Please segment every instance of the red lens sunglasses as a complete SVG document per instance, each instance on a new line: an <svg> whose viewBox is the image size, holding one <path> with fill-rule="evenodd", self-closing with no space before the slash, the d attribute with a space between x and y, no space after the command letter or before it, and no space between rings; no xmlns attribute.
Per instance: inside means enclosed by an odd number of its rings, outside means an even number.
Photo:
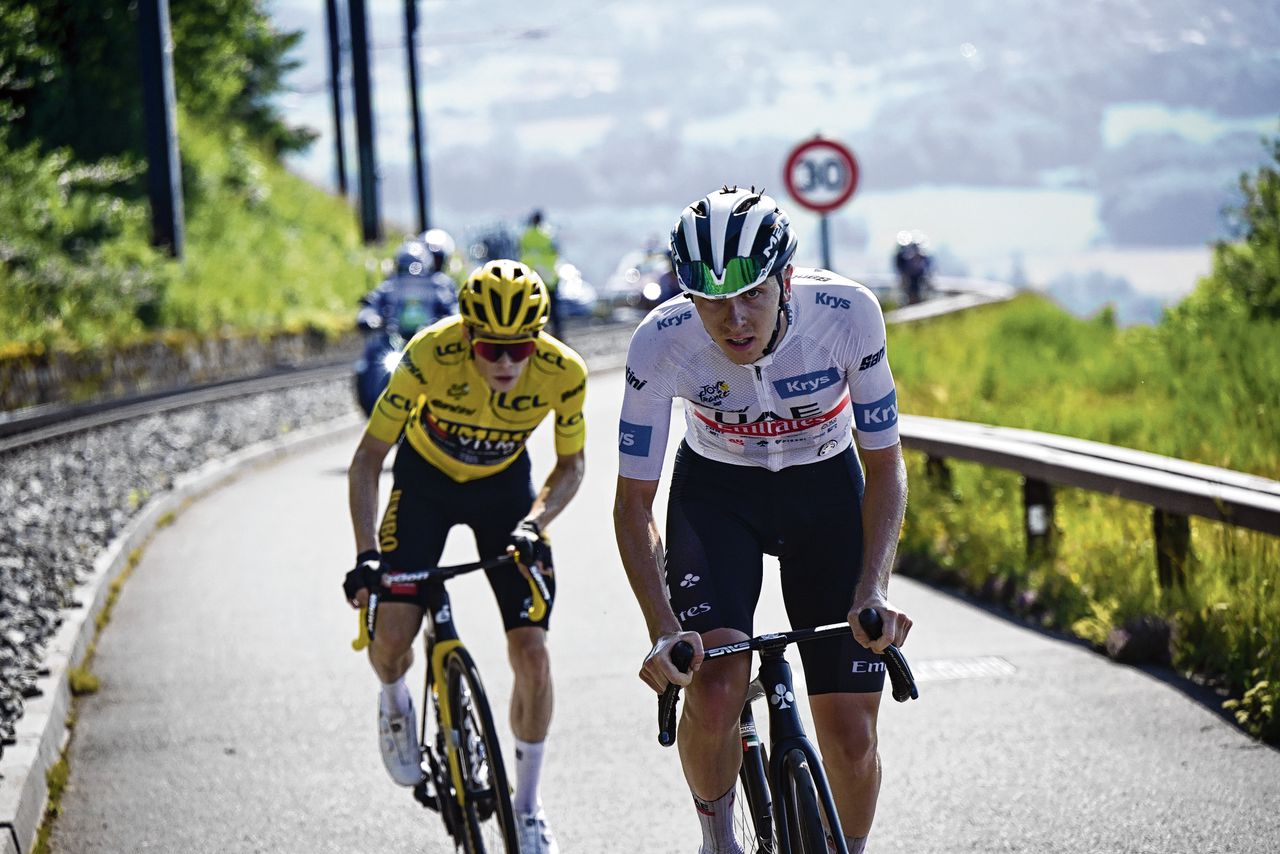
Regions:
<svg viewBox="0 0 1280 854"><path fill-rule="evenodd" d="M521 362L533 355L537 345L535 339L512 340L498 340L478 338L472 338L472 344L473 350L477 356L491 362L498 362L505 353L513 362Z"/></svg>

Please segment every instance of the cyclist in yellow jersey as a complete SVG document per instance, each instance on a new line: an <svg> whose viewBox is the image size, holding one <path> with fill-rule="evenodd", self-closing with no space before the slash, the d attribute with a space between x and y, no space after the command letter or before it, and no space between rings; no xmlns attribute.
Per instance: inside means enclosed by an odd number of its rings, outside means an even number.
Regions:
<svg viewBox="0 0 1280 854"><path fill-rule="evenodd" d="M448 530L457 523L472 528L481 558L512 551L534 555L554 595L551 550L544 530L576 494L583 477L585 365L576 352L543 331L548 319L549 294L539 275L524 263L497 259L475 270L460 287L458 315L423 329L409 342L384 394L378 400L348 472L349 500L358 557L343 587L350 605L363 607L382 570L414 570L438 564ZM552 712L552 687L546 637L551 610L538 621L529 619L529 585L514 567L488 573L502 614L514 678L510 721L516 741L516 790L513 799L524 852L558 852L537 792L543 752ZM388 772L399 785L414 786L422 779L415 712L404 677L413 661L413 645L424 615L410 592L382 586L370 661L383 686L379 698L379 742ZM554 410L557 463L535 497L525 444L532 431ZM385 456L398 441L393 488L380 526L376 523L379 477Z"/></svg>

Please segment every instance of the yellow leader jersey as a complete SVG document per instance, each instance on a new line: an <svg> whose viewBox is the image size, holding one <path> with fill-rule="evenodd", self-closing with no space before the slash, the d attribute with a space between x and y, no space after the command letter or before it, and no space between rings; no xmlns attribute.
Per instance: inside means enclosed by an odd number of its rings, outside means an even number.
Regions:
<svg viewBox="0 0 1280 854"><path fill-rule="evenodd" d="M555 410L555 444L557 455L566 456L582 451L585 441L583 409L587 369L578 353L545 332L538 336L536 350L513 390L494 393L473 366L461 318L454 315L425 328L410 340L384 392L376 402L365 433L388 443L396 443L402 428L407 442L422 457L459 483L490 476L507 468L523 450L529 436L551 411Z"/></svg>

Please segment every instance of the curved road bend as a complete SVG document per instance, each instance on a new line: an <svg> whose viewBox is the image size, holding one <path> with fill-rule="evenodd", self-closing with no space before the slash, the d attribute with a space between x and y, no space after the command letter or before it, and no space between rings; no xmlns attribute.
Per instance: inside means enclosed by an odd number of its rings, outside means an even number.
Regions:
<svg viewBox="0 0 1280 854"><path fill-rule="evenodd" d="M101 692L82 700L70 754L72 774L51 842L54 854L98 852L450 852L439 822L384 776L375 742L375 680L365 660L348 648L356 622L338 590L352 550L345 505L344 470L357 437L354 431L330 445L250 473L189 507L149 545L97 647ZM921 679L921 700L901 707L886 698L880 721L886 780L870 851L1183 852L1276 852L1280 845L1280 753L1250 741L1214 714L1154 677L1008 622L905 579L895 580L892 594L917 620L906 651ZM565 852L687 854L698 849L698 828L674 753L655 744L655 699L634 675L648 642L614 549L610 520L621 375L599 374L588 398L588 476L582 492L554 529L561 584L552 634L558 705L545 774L544 799ZM496 611L482 577L452 584L457 618L502 718L510 684ZM759 630L784 625L775 582L767 582ZM551 465L550 439L544 426L532 445L537 478ZM471 560L475 547L455 530L445 558Z"/></svg>

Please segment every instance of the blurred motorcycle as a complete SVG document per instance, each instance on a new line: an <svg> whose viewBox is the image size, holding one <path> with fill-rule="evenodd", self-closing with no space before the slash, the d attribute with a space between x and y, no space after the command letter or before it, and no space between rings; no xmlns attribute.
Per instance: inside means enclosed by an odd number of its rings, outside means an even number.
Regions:
<svg viewBox="0 0 1280 854"><path fill-rule="evenodd" d="M416 333L434 322L457 312L456 282L443 272L453 251L453 243L443 231L434 228L419 239L406 241L396 253L394 274L363 298L355 323L365 336L362 354L355 364L355 389L358 402L366 416L370 415L400 360L405 346Z"/></svg>

